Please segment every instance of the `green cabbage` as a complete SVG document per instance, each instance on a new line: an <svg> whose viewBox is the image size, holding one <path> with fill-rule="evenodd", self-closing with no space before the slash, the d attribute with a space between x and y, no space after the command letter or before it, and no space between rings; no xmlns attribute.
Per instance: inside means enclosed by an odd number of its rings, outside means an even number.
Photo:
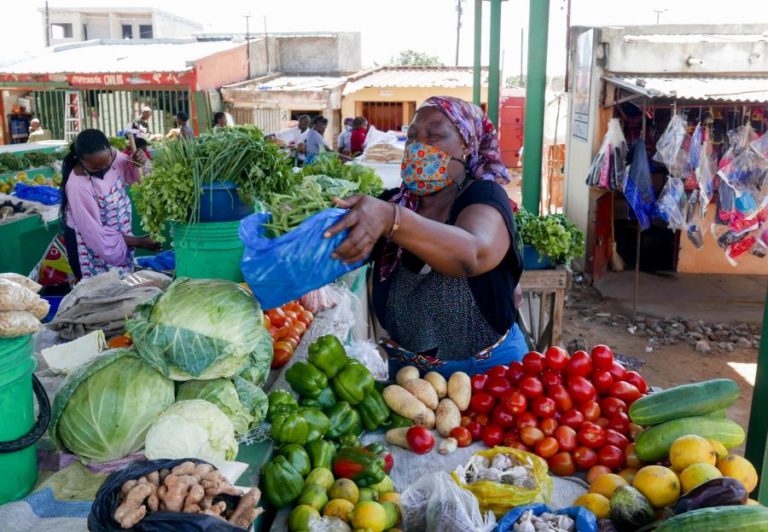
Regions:
<svg viewBox="0 0 768 532"><path fill-rule="evenodd" d="M264 327L262 310L256 300L244 289L236 283L220 280L180 278L173 282L165 293L138 307L134 317L127 322L126 327L140 356L165 375L176 381L196 379L203 380L232 377L250 366L257 367L257 377L262 376L271 363L272 351L261 348L269 334Z"/></svg>
<svg viewBox="0 0 768 532"><path fill-rule="evenodd" d="M126 349L118 349L106 352L91 362L80 367L66 378L54 400L50 430L50 435L59 448L68 450L77 455L86 463L96 463L119 459L142 448L150 425L174 402L174 384L138 357L133 351Z"/></svg>
<svg viewBox="0 0 768 532"><path fill-rule="evenodd" d="M176 402L161 415L150 427L146 437L145 453L148 459L171 459L194 458L205 460L219 467L226 461L233 460L237 455L238 447L235 438L233 425L227 416L216 406L208 401L196 399Z"/></svg>
<svg viewBox="0 0 768 532"><path fill-rule="evenodd" d="M250 428L253 428L261 423L266 417L268 409L268 398L266 394L262 389L246 379L239 376L234 378L234 384L238 395L243 406L250 414L252 418Z"/></svg>
<svg viewBox="0 0 768 532"><path fill-rule="evenodd" d="M177 401L196 399L206 400L218 407L232 422L236 437L247 433L254 418L241 402L234 384L230 379L216 379L206 381L186 381L179 386L177 394Z"/></svg>

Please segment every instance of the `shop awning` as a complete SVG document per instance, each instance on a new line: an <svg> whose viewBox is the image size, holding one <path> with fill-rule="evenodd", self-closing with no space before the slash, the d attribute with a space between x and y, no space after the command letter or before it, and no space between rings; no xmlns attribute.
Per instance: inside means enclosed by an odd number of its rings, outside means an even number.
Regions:
<svg viewBox="0 0 768 532"><path fill-rule="evenodd" d="M733 103L768 103L768 77L723 77L701 76L615 76L610 75L602 77L605 81L623 89L651 99L661 99L689 101Z"/></svg>

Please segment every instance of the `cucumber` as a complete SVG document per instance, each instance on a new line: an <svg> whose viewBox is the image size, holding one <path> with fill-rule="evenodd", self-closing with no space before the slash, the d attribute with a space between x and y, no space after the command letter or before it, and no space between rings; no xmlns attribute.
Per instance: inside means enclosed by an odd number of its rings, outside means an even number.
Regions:
<svg viewBox="0 0 768 532"><path fill-rule="evenodd" d="M682 385L642 397L633 403L629 409L629 416L634 423L644 426L654 425L678 418L702 415L729 407L739 398L740 393L738 384L730 379L716 379L699 383Z"/></svg>
<svg viewBox="0 0 768 532"><path fill-rule="evenodd" d="M635 451L639 459L646 462L654 462L667 458L672 443L679 437L691 434L697 435L705 438L718 440L728 449L741 445L745 438L745 433L742 427L733 421L700 416L672 420L652 427L638 434L635 443Z"/></svg>
<svg viewBox="0 0 768 532"><path fill-rule="evenodd" d="M661 523L655 532L763 532L768 531L768 508L761 506L720 506L691 511L674 517Z"/></svg>
<svg viewBox="0 0 768 532"><path fill-rule="evenodd" d="M702 415L705 417L713 418L718 419L726 419L727 417L727 409L721 409L719 410L715 410L715 411L704 414Z"/></svg>

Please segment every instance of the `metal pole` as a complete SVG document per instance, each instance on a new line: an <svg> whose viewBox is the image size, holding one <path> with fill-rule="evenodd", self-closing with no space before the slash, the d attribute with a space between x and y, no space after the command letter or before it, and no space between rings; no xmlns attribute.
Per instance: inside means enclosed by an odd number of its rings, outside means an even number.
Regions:
<svg viewBox="0 0 768 532"><path fill-rule="evenodd" d="M455 64L455 66L459 67L460 33L461 35L461 20L463 12L462 4L463 0L456 0L457 21L456 36Z"/></svg>
<svg viewBox="0 0 768 532"><path fill-rule="evenodd" d="M526 96L522 192L524 209L534 214L539 214L541 194L543 138L546 78L549 5L549 0L530 0L530 10L528 40L528 74L526 82Z"/></svg>
<svg viewBox="0 0 768 532"><path fill-rule="evenodd" d="M524 28L521 28L520 37L520 86L525 86L524 79Z"/></svg>
<svg viewBox="0 0 768 532"><path fill-rule="evenodd" d="M746 444L745 456L754 466L759 474L760 482L758 486L757 499L765 505L768 501L768 479L766 469L768 460L765 456L766 452L766 439L768 435L768 416L765 416L765 406L768 399L768 295L767 293L762 327L760 348L757 363L755 383L753 390ZM751 496L755 498L754 492Z"/></svg>
<svg viewBox="0 0 768 532"><path fill-rule="evenodd" d="M267 70L267 74L271 73L270 61L269 50L269 37L267 27L267 18L268 17L264 16L264 23L265 45L266 56Z"/></svg>
<svg viewBox="0 0 768 532"><path fill-rule="evenodd" d="M474 48L473 71L473 103L479 106L481 103L481 80L482 46L482 12L483 14L482 0L475 0L474 31Z"/></svg>
<svg viewBox="0 0 768 532"><path fill-rule="evenodd" d="M46 47L50 47L51 33L50 24L50 20L49 5L47 0L46 0L45 5L45 35Z"/></svg>
<svg viewBox="0 0 768 532"><path fill-rule="evenodd" d="M570 75L569 69L570 65L571 27L571 0L567 0L566 28L566 55L565 78L565 91L568 92L570 91L569 85Z"/></svg>
<svg viewBox="0 0 768 532"><path fill-rule="evenodd" d="M638 220L637 236L635 262L634 294L633 297L633 321L637 321L637 308L639 296L640 272L640 259L641 251L642 229ZM647 103L644 99L642 109L641 138L643 142L643 150L645 150L646 118Z"/></svg>
<svg viewBox="0 0 768 532"><path fill-rule="evenodd" d="M500 76L500 40L501 18L501 4L502 0L491 0L490 31L489 76L489 80L487 114L492 123L498 128L499 108Z"/></svg>
<svg viewBox="0 0 768 532"><path fill-rule="evenodd" d="M251 80L251 67L250 44L250 40L249 23L250 15L245 15L246 27L246 42L247 64L247 79Z"/></svg>

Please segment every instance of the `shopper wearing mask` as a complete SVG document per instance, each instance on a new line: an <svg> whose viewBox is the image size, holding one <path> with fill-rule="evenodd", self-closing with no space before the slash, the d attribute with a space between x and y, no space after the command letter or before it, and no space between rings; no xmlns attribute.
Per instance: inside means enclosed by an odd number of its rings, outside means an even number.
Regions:
<svg viewBox="0 0 768 532"><path fill-rule="evenodd" d="M508 183L509 177L499 155L497 132L478 107L456 98L432 97L420 107L409 129L401 173L403 180L401 188L378 199L366 196L353 196L336 202L339 207L350 209L349 213L327 232L327 237L349 228L349 235L333 254L350 264L370 256L373 263L373 304L377 318L390 337L384 344L389 357L390 377L404 365L416 365L422 371L436 370L446 376L456 371L479 374L494 366L520 360L528 350L524 337L516 322L515 291L522 273L520 244L513 218L512 203L499 183Z"/></svg>

